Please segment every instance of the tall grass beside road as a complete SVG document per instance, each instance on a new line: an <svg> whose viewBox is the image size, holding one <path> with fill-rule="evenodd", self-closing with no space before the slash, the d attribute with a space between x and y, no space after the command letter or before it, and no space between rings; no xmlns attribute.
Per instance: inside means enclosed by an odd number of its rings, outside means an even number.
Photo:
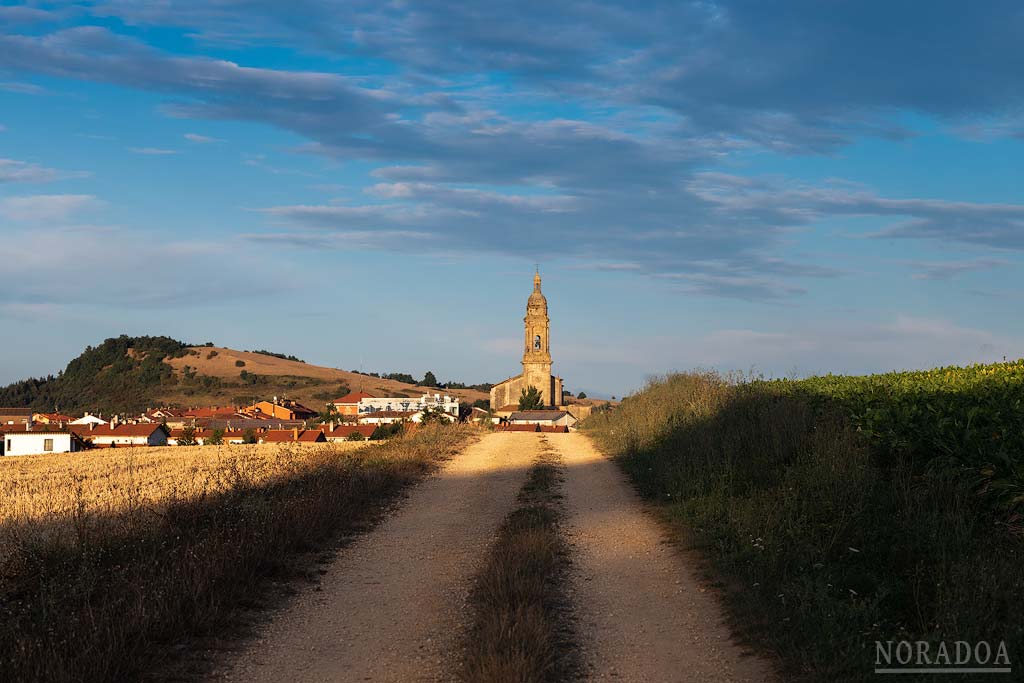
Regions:
<svg viewBox="0 0 1024 683"><path fill-rule="evenodd" d="M264 447L182 448L154 453L151 463L144 449L8 459L0 463L0 681L94 681L139 680L183 638L219 633L241 606L260 602L260 592L269 577L290 575L295 560L304 552L331 547L342 535L365 527L406 487L467 443L473 432L462 427L436 427L383 444L354 448L346 444L270 449Z"/></svg>
<svg viewBox="0 0 1024 683"><path fill-rule="evenodd" d="M852 680L873 678L876 640L924 640L934 644L939 641L1006 642L1016 668L1024 664L1024 540L1015 511L992 505L986 490L957 468L928 466L918 449L910 455L858 430L844 403L769 382L731 383L714 374L676 374L655 380L612 412L592 416L584 426L609 454L615 456L646 498L655 502L678 536L704 550L711 574L719 579L736 628L742 636L779 655L789 679Z"/></svg>

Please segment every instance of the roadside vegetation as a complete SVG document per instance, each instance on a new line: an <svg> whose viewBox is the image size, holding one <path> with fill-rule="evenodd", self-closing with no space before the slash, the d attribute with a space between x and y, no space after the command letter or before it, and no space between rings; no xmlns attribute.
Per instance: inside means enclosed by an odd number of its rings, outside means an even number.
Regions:
<svg viewBox="0 0 1024 683"><path fill-rule="evenodd" d="M725 594L738 634L778 654L788 678L810 680L853 680L872 678L876 641L899 640L946 641L1005 641L1015 664L1024 653L1024 531L1021 526L1024 422L1024 363L1014 363L862 377L822 377L799 381L729 381L712 373L676 374L654 380L641 392L624 400L617 410L594 415L585 427L621 464L645 497L656 502L678 536L702 549Z"/></svg>
<svg viewBox="0 0 1024 683"><path fill-rule="evenodd" d="M517 508L506 517L475 581L470 601L474 617L466 642L466 655L461 675L464 681L499 683L539 683L570 680L578 668L572 623L565 593L569 567L568 550L559 528L561 516L559 491L562 478L558 457L542 436L542 451L519 495Z"/></svg>
<svg viewBox="0 0 1024 683"><path fill-rule="evenodd" d="M344 536L366 528L398 494L472 439L473 431L463 427L434 427L381 445L329 444L317 446L130 449L11 459L0 462L0 619L0 681L83 681L138 680L187 639L216 634L231 626L240 608L257 604L268 581L293 575L305 553L332 547Z"/></svg>

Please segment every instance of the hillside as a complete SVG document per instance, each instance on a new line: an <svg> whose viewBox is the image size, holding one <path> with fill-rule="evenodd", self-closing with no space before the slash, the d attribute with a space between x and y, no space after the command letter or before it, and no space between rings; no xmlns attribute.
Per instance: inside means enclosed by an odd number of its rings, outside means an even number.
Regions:
<svg viewBox="0 0 1024 683"><path fill-rule="evenodd" d="M264 354L211 346L191 346L167 337L130 337L124 335L103 341L98 347L89 347L56 376L28 379L0 388L0 405L78 413L88 410L106 412L136 412L157 406L237 405L272 396L292 398L315 408L351 390L362 390L373 394L414 396L427 391L442 391L401 382ZM467 403L488 398L484 392L470 389L454 389L447 392Z"/></svg>

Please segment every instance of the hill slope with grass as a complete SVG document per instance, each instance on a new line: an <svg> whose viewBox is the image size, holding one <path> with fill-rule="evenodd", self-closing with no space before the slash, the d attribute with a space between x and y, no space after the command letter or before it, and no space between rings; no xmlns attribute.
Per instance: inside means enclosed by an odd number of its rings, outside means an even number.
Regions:
<svg viewBox="0 0 1024 683"><path fill-rule="evenodd" d="M273 396L292 398L315 408L350 391L359 390L382 396L416 396L428 391L435 392L446 391L468 404L487 397L486 393L472 389L443 390L339 369L313 365L282 354L242 351L217 346L191 346L167 337L131 337L123 335L106 341L95 347L90 346L55 376L28 379L0 388L0 405L70 413L86 411L135 412L158 406L238 405Z"/></svg>

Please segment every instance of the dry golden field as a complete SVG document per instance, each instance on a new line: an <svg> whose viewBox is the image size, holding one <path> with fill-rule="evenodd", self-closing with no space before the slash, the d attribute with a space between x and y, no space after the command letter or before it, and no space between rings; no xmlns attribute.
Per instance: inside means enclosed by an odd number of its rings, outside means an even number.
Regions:
<svg viewBox="0 0 1024 683"><path fill-rule="evenodd" d="M260 605L268 581L305 574L303 557L333 548L340 539L369 527L402 491L477 436L477 432L459 425L424 429L377 445L364 442L115 449L0 459L0 681L99 681L144 679L153 666L166 664L187 639L230 631L240 609Z"/></svg>
<svg viewBox="0 0 1024 683"><path fill-rule="evenodd" d="M181 502L244 485L255 486L302 472L313 462L327 455L376 446L382 442L339 442L330 444L274 444L100 449L71 454L46 454L0 458L0 525L6 522L39 522L60 524L84 514L117 514L133 507L155 511L170 499Z"/></svg>

